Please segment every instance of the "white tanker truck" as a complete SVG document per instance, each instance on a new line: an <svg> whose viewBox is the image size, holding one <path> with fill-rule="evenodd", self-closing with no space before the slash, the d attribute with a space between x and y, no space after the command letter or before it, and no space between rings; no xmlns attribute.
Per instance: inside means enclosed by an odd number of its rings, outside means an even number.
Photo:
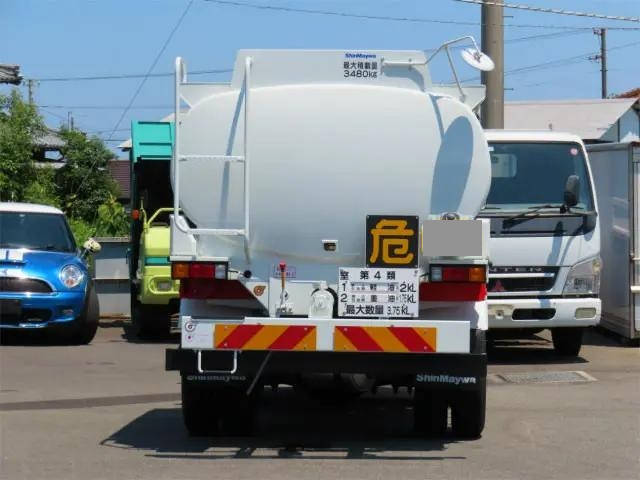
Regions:
<svg viewBox="0 0 640 480"><path fill-rule="evenodd" d="M166 351L166 369L181 371L183 418L190 435L249 433L264 385L310 386L328 377L359 392L387 384L414 389L415 427L426 435L442 435L447 428L449 408L455 436L479 437L485 422L486 376L485 334L488 322L486 299L489 229L488 220L473 220L485 202L491 179L489 152L483 131L472 110L484 99L484 87L459 85L442 85L432 83L428 69L429 58L421 51L345 51L240 50L230 84L188 83L183 60L176 59L175 144L171 175L175 202L171 225L172 276L180 281L180 346ZM462 54L468 62L483 69L492 69L492 60L480 53L470 36L440 46L450 58L449 44L466 40L474 45Z"/></svg>

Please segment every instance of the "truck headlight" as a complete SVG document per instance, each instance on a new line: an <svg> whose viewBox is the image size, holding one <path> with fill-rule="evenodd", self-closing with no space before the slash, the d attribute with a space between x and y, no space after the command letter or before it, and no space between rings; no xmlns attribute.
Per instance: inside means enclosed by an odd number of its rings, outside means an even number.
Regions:
<svg viewBox="0 0 640 480"><path fill-rule="evenodd" d="M61 269L59 274L59 278L65 287L69 288L73 288L79 285L82 281L84 277L83 273L77 266L73 265L67 265Z"/></svg>
<svg viewBox="0 0 640 480"><path fill-rule="evenodd" d="M599 293L600 279L600 275L602 264L600 257L595 257L577 264L572 267L568 275L565 285L563 293L568 295L583 294L593 294L597 295Z"/></svg>

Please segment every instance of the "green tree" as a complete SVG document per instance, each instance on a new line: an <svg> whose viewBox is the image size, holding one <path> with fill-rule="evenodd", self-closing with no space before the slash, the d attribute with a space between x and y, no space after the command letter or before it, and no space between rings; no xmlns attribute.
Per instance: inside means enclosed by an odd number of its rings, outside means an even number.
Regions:
<svg viewBox="0 0 640 480"><path fill-rule="evenodd" d="M108 200L98 208L98 215L95 224L95 230L94 234L98 236L124 236L129 234L129 218L123 206L117 201L115 197L110 196Z"/></svg>
<svg viewBox="0 0 640 480"><path fill-rule="evenodd" d="M98 212L98 208L117 193L117 186L114 180L110 177L107 167L108 163L115 155L97 137L89 137L83 132L61 128L60 135L67 145L60 151L65 159L65 166L57 170L56 177L58 188L58 194L61 200L63 208L68 216L82 219L90 223L95 222Z"/></svg>
<svg viewBox="0 0 640 480"><path fill-rule="evenodd" d="M28 183L24 191L22 200L26 202L49 205L60 208L61 202L57 192L58 188L56 184L56 173L55 169L49 166L34 168L32 181Z"/></svg>
<svg viewBox="0 0 640 480"><path fill-rule="evenodd" d="M24 102L18 90L14 89L9 95L0 95L0 200L9 200L18 201L23 200L25 192L34 176L34 163L33 156L36 139L44 133L45 129L43 121L34 105Z"/></svg>

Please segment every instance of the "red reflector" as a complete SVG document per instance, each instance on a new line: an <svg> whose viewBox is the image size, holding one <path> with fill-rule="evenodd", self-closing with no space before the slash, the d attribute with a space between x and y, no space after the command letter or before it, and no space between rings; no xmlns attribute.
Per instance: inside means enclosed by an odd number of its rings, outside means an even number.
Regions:
<svg viewBox="0 0 640 480"><path fill-rule="evenodd" d="M487 291L487 287L485 283L467 282L454 283L434 282L420 283L420 301L482 301L486 299Z"/></svg>
<svg viewBox="0 0 640 480"><path fill-rule="evenodd" d="M214 278L215 268L214 264L210 263L191 263L190 265L189 276L192 278Z"/></svg>
<svg viewBox="0 0 640 480"><path fill-rule="evenodd" d="M180 298L197 299L253 299L254 297L244 286L242 283L236 280L222 280L198 278L190 278L181 280L180 285Z"/></svg>
<svg viewBox="0 0 640 480"><path fill-rule="evenodd" d="M467 282L469 279L469 267L442 267L442 282Z"/></svg>

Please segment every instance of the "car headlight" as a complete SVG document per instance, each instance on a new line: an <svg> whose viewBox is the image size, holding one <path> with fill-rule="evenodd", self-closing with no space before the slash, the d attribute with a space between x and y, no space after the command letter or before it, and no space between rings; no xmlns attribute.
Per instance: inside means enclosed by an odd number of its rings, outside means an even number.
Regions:
<svg viewBox="0 0 640 480"><path fill-rule="evenodd" d="M577 264L572 267L568 275L563 292L565 294L599 294L600 276L602 265L600 257L596 257Z"/></svg>
<svg viewBox="0 0 640 480"><path fill-rule="evenodd" d="M84 277L84 273L75 265L67 265L60 270L59 277L60 281L68 288L73 288L79 285L82 281Z"/></svg>

